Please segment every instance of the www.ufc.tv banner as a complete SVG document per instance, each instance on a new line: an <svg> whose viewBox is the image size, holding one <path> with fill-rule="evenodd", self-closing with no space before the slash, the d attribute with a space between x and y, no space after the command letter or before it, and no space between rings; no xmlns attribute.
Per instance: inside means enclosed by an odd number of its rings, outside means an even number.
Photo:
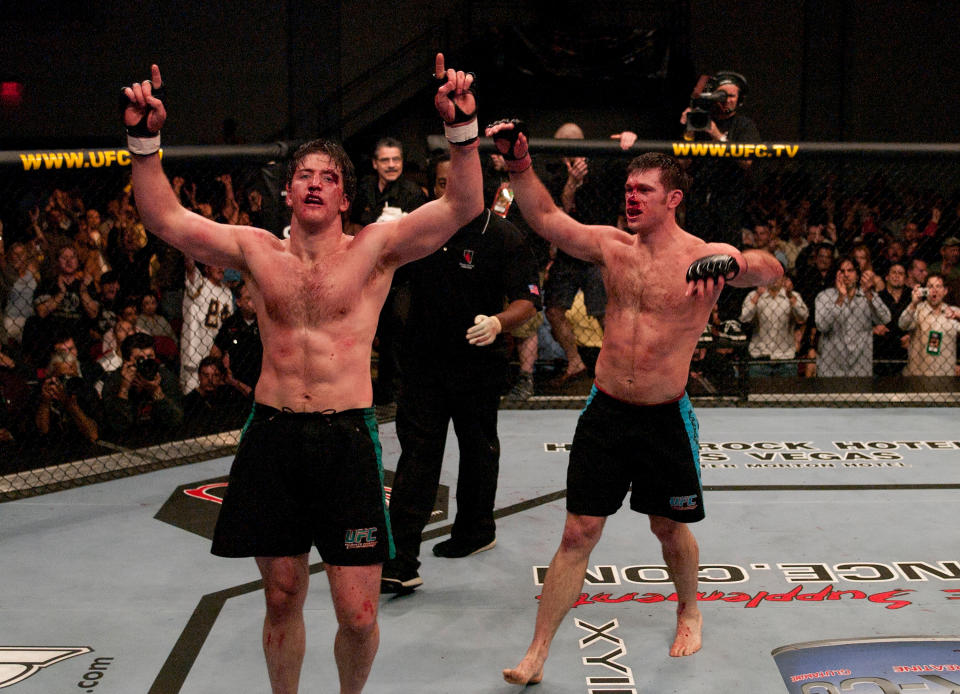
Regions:
<svg viewBox="0 0 960 694"><path fill-rule="evenodd" d="M789 694L841 694L845 692L896 694L900 692L921 691L945 694L960 694L960 636L939 637L901 636L808 642L779 647L772 652Z"/></svg>

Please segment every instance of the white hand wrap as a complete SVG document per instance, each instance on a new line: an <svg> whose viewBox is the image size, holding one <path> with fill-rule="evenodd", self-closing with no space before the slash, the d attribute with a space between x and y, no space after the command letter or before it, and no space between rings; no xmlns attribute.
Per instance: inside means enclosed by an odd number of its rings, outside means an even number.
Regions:
<svg viewBox="0 0 960 694"><path fill-rule="evenodd" d="M154 135L149 137L139 137L127 134L128 151L133 154L143 156L151 155L159 151L161 142L160 134L159 132Z"/></svg>
<svg viewBox="0 0 960 694"><path fill-rule="evenodd" d="M475 116L473 119L467 122L458 124L444 124L445 135L449 142L454 145L463 145L471 143L477 140L479 132L477 120Z"/></svg>

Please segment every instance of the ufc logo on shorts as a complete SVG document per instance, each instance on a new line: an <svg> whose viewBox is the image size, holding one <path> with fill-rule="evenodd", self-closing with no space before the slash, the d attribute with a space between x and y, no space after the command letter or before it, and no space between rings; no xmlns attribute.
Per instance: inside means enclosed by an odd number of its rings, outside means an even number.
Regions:
<svg viewBox="0 0 960 694"><path fill-rule="evenodd" d="M672 509L677 510L692 510L697 508L697 503L698 495L689 495L685 496L679 496L671 497L669 502Z"/></svg>
<svg viewBox="0 0 960 694"><path fill-rule="evenodd" d="M351 548L370 547L376 545L377 541L376 536L376 527L372 528L348 529L345 534L345 546Z"/></svg>

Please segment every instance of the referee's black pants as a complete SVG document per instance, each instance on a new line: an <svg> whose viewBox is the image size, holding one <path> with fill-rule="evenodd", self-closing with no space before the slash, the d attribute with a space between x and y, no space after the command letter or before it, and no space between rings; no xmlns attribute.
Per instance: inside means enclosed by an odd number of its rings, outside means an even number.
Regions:
<svg viewBox="0 0 960 694"><path fill-rule="evenodd" d="M497 432L498 406L506 376L506 364L495 360L481 366L472 364L463 368L433 364L404 365L403 382L398 398L396 429L401 451L392 488L389 507L392 531L396 548L395 568L416 571L420 564L418 560L422 532L429 520L436 499L449 422L453 423L459 446L460 458L456 495L457 509L451 537L459 542L485 544L493 540L496 532L493 514L498 477L500 448Z"/></svg>

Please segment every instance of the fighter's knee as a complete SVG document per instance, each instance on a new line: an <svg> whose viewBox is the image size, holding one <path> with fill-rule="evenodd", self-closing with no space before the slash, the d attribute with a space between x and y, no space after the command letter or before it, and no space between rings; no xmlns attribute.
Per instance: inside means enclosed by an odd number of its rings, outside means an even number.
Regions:
<svg viewBox="0 0 960 694"><path fill-rule="evenodd" d="M300 609L305 601L307 589L307 583L295 570L284 567L274 566L271 571L265 574L264 587L265 600L268 614L274 617L283 617Z"/></svg>
<svg viewBox="0 0 960 694"><path fill-rule="evenodd" d="M351 636L357 638L368 638L377 628L377 613L373 606L350 610L346 614L338 615L338 624L341 631L346 632Z"/></svg>
<svg viewBox="0 0 960 694"><path fill-rule="evenodd" d="M585 519L581 518L576 521L567 522L564 528L561 540L561 548L570 551L574 550L591 549L599 540L602 532L603 524L603 518L596 518Z"/></svg>
<svg viewBox="0 0 960 694"><path fill-rule="evenodd" d="M659 539L661 543L668 543L676 538L682 533L686 531L686 525L663 517L655 516L650 516L650 528L654 535Z"/></svg>
<svg viewBox="0 0 960 694"><path fill-rule="evenodd" d="M274 618L281 618L292 614L301 609L305 597L299 589L292 585L274 584L265 587L264 591L267 611L268 615Z"/></svg>

